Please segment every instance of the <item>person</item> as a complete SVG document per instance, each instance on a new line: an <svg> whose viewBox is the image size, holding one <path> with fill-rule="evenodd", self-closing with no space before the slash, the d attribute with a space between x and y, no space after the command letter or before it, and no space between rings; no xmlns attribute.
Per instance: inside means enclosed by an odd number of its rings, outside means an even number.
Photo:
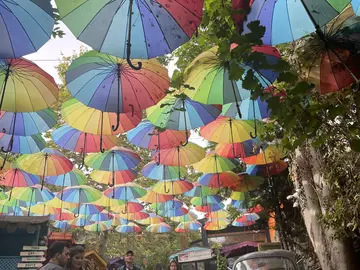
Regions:
<svg viewBox="0 0 360 270"><path fill-rule="evenodd" d="M85 253L85 249L81 246L77 246L70 248L70 249L69 253L70 257L65 268L67 270L93 270L95 266L94 267L94 262L85 259L84 257Z"/></svg>
<svg viewBox="0 0 360 270"><path fill-rule="evenodd" d="M63 270L69 258L69 244L66 242L61 241L57 241L53 243L52 243L50 247L47 252L48 256L50 259L49 263L43 266L40 270Z"/></svg>
<svg viewBox="0 0 360 270"><path fill-rule="evenodd" d="M168 269L171 270L180 270L179 266L178 265L177 261L173 260L172 260L169 265Z"/></svg>
<svg viewBox="0 0 360 270"><path fill-rule="evenodd" d="M130 250L126 252L125 257L125 265L119 268L119 270L140 270L140 268L134 265L134 257L135 259L134 252L131 250Z"/></svg>

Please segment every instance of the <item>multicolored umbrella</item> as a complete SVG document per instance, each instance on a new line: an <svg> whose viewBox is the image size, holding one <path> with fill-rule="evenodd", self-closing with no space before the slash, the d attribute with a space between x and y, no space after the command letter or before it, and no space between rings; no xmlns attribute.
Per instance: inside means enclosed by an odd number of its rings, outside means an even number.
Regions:
<svg viewBox="0 0 360 270"><path fill-rule="evenodd" d="M202 226L201 223L195 220L195 221L182 222L178 224L177 228L174 230L177 232L185 232L196 231L200 230Z"/></svg>
<svg viewBox="0 0 360 270"><path fill-rule="evenodd" d="M193 184L186 180L162 180L164 181L160 181L153 186L152 191L156 192L157 193L168 195L179 195L191 190L193 188Z"/></svg>
<svg viewBox="0 0 360 270"><path fill-rule="evenodd" d="M101 206L96 205L92 203L86 203L79 205L80 206L69 210L71 211L71 212L76 214L76 213L82 216L89 217L87 216L92 215L100 213L104 210Z"/></svg>
<svg viewBox="0 0 360 270"><path fill-rule="evenodd" d="M79 207L77 203L70 202L66 202L62 201L57 197L57 193L54 193L54 197L55 196L52 200L46 202L47 205L50 206L57 208L61 208L59 209L65 208L67 209Z"/></svg>
<svg viewBox="0 0 360 270"><path fill-rule="evenodd" d="M204 214L206 215L204 216L210 220L219 219L225 219L229 217L230 213L228 211L224 210L218 210L220 211L211 212Z"/></svg>
<svg viewBox="0 0 360 270"><path fill-rule="evenodd" d="M78 217L72 220L69 220L68 223L71 227L82 227L93 224L95 222L90 221L85 218L81 217Z"/></svg>
<svg viewBox="0 0 360 270"><path fill-rule="evenodd" d="M189 130L204 126L213 121L220 115L221 111L217 106L202 104L192 100L185 95L182 94L173 96L169 95L164 98L156 105L151 107L146 110L148 120L158 127L173 130L185 130L186 136L186 143L188 140L189 134Z"/></svg>
<svg viewBox="0 0 360 270"><path fill-rule="evenodd" d="M120 225L115 228L116 231L120 233L136 233L141 232L141 228L139 226L132 222L130 222L125 225Z"/></svg>
<svg viewBox="0 0 360 270"><path fill-rule="evenodd" d="M83 172L75 168L73 168L73 170L65 174L61 175L53 176L49 176L45 178L45 183L63 187L62 188L66 187L84 185L87 181L87 179L83 173Z"/></svg>
<svg viewBox="0 0 360 270"><path fill-rule="evenodd" d="M26 0L18 2L19 1L14 1L0 0L0 15L2 18L0 25L1 32L0 37L2 44L0 54L0 58L15 58L36 52L38 50L49 40L50 40L55 22L53 8L50 1L36 1Z"/></svg>
<svg viewBox="0 0 360 270"><path fill-rule="evenodd" d="M55 215L59 213L60 213L60 209L58 208L53 207L49 206L45 203L40 203L33 206L32 206L30 211L35 215L45 216L50 215Z"/></svg>
<svg viewBox="0 0 360 270"><path fill-rule="evenodd" d="M235 102L238 116L241 117L241 113L239 107L239 102L250 97L251 96L251 92L243 87L242 80L234 81L230 80L229 76L230 72L230 63L226 62L219 58L217 52L219 47L214 47L195 58L185 72L185 84L189 85L191 88L185 89L185 93L194 100L206 104L226 104ZM254 63L242 63L241 66L244 70L243 78L245 78L249 70L252 71L264 88L268 87L270 85L276 80L278 73L270 68L266 69L258 69ZM268 46L254 46L253 51L264 56L266 62L270 65L276 65L280 58L280 53L276 48ZM238 45L233 44L230 49L231 50Z"/></svg>
<svg viewBox="0 0 360 270"><path fill-rule="evenodd" d="M321 27L325 26L329 22L343 11L350 2L350 0L338 1L319 0L299 1L255 0L251 7L250 13L248 14L244 23L244 35L252 31L247 27L250 22L256 21L260 21L260 25L265 26L266 30L262 39L264 44L269 45L275 45L294 41L311 33L317 31L321 31Z"/></svg>
<svg viewBox="0 0 360 270"><path fill-rule="evenodd" d="M201 160L193 165L194 169L200 172L209 173L218 173L228 171L232 171L236 166L234 160L231 160L220 156L215 153L209 152L206 156L206 157Z"/></svg>
<svg viewBox="0 0 360 270"><path fill-rule="evenodd" d="M244 201L232 200L231 203L232 206L237 209L243 209L245 206L246 202Z"/></svg>
<svg viewBox="0 0 360 270"><path fill-rule="evenodd" d="M74 213L73 213L70 211L69 210L60 208L60 213L50 215L50 219L56 221L66 221L73 220L75 217ZM47 202L46 204L48 204Z"/></svg>
<svg viewBox="0 0 360 270"><path fill-rule="evenodd" d="M204 206L212 204L219 204L221 203L223 199L218 195L207 195L209 196L197 197L193 197L190 201L191 204L195 206Z"/></svg>
<svg viewBox="0 0 360 270"><path fill-rule="evenodd" d="M212 188L205 186L200 185L198 182L195 182L193 188L189 191L184 193L185 196L192 197L201 197L211 195L215 195L217 192L218 194L219 189L215 188Z"/></svg>
<svg viewBox="0 0 360 270"><path fill-rule="evenodd" d="M225 143L221 143L217 144L215 148L215 152L220 156L227 158L244 158L246 157L255 155L259 153L260 151L259 145L261 145L261 142L257 139L252 139L247 141L231 144Z"/></svg>
<svg viewBox="0 0 360 270"><path fill-rule="evenodd" d="M129 213L134 213L142 211L144 208L144 206L140 203L136 201L126 201L123 205L115 207L111 207L111 211L112 211L115 213L125 213L125 211Z"/></svg>
<svg viewBox="0 0 360 270"><path fill-rule="evenodd" d="M14 135L23 136L27 136L39 134L44 132L54 127L57 122L57 116L55 112L51 109L47 108L36 112L25 112L21 113L17 112L11 112L1 111L0 116L0 126L3 132L11 135L14 131ZM13 128L15 124L15 129Z"/></svg>
<svg viewBox="0 0 360 270"><path fill-rule="evenodd" d="M139 69L143 66L139 62L137 67L132 64L130 58L146 59L170 53L177 48L188 41L201 23L203 8L203 0L180 2L162 1L146 2L142 2L130 0L125 2L108 0L99 2L96 0L89 0L84 3L72 2L68 3L58 0L56 3L62 20L69 28L77 38L98 51L117 56L122 58L126 58L130 66L135 69Z"/></svg>
<svg viewBox="0 0 360 270"><path fill-rule="evenodd" d="M121 200L117 200L109 198L106 196L102 196L99 200L92 202L92 204L110 208L113 207L117 207L125 204L125 202Z"/></svg>
<svg viewBox="0 0 360 270"><path fill-rule="evenodd" d="M131 182L136 179L136 178L138 174L136 170L130 169L131 170L113 171L115 172L97 170L93 170L91 174L90 175L91 179L101 184L106 184L110 186L113 185L113 179L114 181L114 185L124 184L127 183Z"/></svg>
<svg viewBox="0 0 360 270"><path fill-rule="evenodd" d="M255 221L248 221L242 216L237 218L232 222L232 226L239 227L246 227L251 226L255 224Z"/></svg>
<svg viewBox="0 0 360 270"><path fill-rule="evenodd" d="M124 213L114 214L115 217L118 217L127 220L131 220L136 221L145 219L149 217L150 216L147 212L143 211L139 212L131 213L126 212L124 215Z"/></svg>
<svg viewBox="0 0 360 270"><path fill-rule="evenodd" d="M152 189L147 189L147 194L139 199L139 200L144 202L147 203L158 203L170 201L174 199L174 196L172 195L166 195L154 192Z"/></svg>
<svg viewBox="0 0 360 270"><path fill-rule="evenodd" d="M198 180L199 185L207 186L213 188L229 187L232 186L238 182L238 175L230 171L224 171L226 172L218 173L211 173L202 175Z"/></svg>
<svg viewBox="0 0 360 270"><path fill-rule="evenodd" d="M127 133L127 137L129 142L138 146L141 147L154 150L166 149L176 147L180 145L181 143L186 141L186 135L184 131L172 130L169 129L165 130L160 128L153 125L150 121L144 120L136 127L128 132Z"/></svg>
<svg viewBox="0 0 360 270"><path fill-rule="evenodd" d="M287 169L288 166L286 162L282 161L261 165L247 165L246 169L246 173L250 175L255 176L269 177L280 174L282 172Z"/></svg>
<svg viewBox="0 0 360 270"><path fill-rule="evenodd" d="M184 222L195 221L197 220L197 216L191 212L188 212L187 214L180 216L169 217L171 218L169 219L175 222Z"/></svg>
<svg viewBox="0 0 360 270"><path fill-rule="evenodd" d="M231 195L230 193L230 198L233 200L240 201L244 201L246 198L246 194L244 192L236 191L232 191Z"/></svg>
<svg viewBox="0 0 360 270"><path fill-rule="evenodd" d="M66 73L66 78L67 86L74 98L88 106L106 112L114 112L118 114L117 123L119 123L119 113L130 113L136 111L141 111L149 107L154 105L166 95L166 90L170 87L170 82L167 70L158 61L154 59L143 61L143 66L141 70L134 70L127 64L125 59L121 59L110 55L104 54L91 50L73 61ZM113 127L114 132L119 126L117 125Z"/></svg>
<svg viewBox="0 0 360 270"><path fill-rule="evenodd" d="M146 229L146 231L153 233L167 233L171 231L173 229L169 225L163 222L164 223L153 224L149 225Z"/></svg>
<svg viewBox="0 0 360 270"><path fill-rule="evenodd" d="M83 166L86 153L91 153L98 152L100 148L100 140L102 140L102 146L104 150L112 149L117 143L117 139L115 136L107 135L101 137L98 135L91 134L82 132L69 126L65 124L52 132L51 136L53 141L58 145L63 148L71 151L81 153L82 155L83 161L79 168Z"/></svg>
<svg viewBox="0 0 360 270"><path fill-rule="evenodd" d="M70 229L70 225L65 221L55 221L52 225L53 227L62 230L60 231L65 231Z"/></svg>
<svg viewBox="0 0 360 270"><path fill-rule="evenodd" d="M11 168L11 164L10 163L6 161L7 157L7 153L5 159L1 157L0 158L0 174L10 169Z"/></svg>
<svg viewBox="0 0 360 270"><path fill-rule="evenodd" d="M247 157L242 159L243 162L250 165L261 165L268 164L280 161L281 160L286 156L286 153L282 147L277 145L269 145L265 150L261 145L260 148L260 152L256 155Z"/></svg>
<svg viewBox="0 0 360 270"><path fill-rule="evenodd" d="M148 218L137 221L137 223L144 225L148 225L161 223L164 222L164 219L161 217L153 213L149 213L150 216Z"/></svg>
<svg viewBox="0 0 360 270"><path fill-rule="evenodd" d="M157 212L160 211L166 211L170 209L171 208L182 208L180 207L184 206L184 202L183 202L179 200L174 198L172 201L163 202L159 203L153 203L149 206Z"/></svg>
<svg viewBox="0 0 360 270"><path fill-rule="evenodd" d="M263 177L253 176L249 176L248 174L244 173L240 174L239 175L239 182L235 185L230 187L233 191L242 192L246 192L251 191L255 189L261 185L264 181L264 179Z"/></svg>
<svg viewBox="0 0 360 270"><path fill-rule="evenodd" d="M39 185L34 185L36 186L26 187L14 187L13 190L13 197L20 200L24 201L29 202L28 216L29 214L30 216L31 208L32 204L35 202L46 202L50 200L54 197L54 194L48 189Z"/></svg>
<svg viewBox="0 0 360 270"><path fill-rule="evenodd" d="M1 202L0 203L0 216L7 216L11 215L14 216L25 216L25 212L21 209L23 208L12 206L8 206Z"/></svg>
<svg viewBox="0 0 360 270"><path fill-rule="evenodd" d="M2 93L0 101L0 110L12 112L30 112L42 110L48 108L56 101L59 90L53 78L31 61L21 58L15 59L0 59L0 85L2 85L1 91Z"/></svg>
<svg viewBox="0 0 360 270"><path fill-rule="evenodd" d="M206 213L218 211L222 209L224 209L225 205L222 203L218 203L220 204L210 204L198 206L195 207L196 212L197 211Z"/></svg>
<svg viewBox="0 0 360 270"><path fill-rule="evenodd" d="M351 0L351 4L355 14L358 15L360 14L360 0Z"/></svg>
<svg viewBox="0 0 360 270"><path fill-rule="evenodd" d="M240 107L241 115L241 119L244 120L258 120L265 119L270 117L271 111L268 107L268 103L265 101L261 100L261 97L258 97L256 100L249 98L242 101Z"/></svg>
<svg viewBox="0 0 360 270"><path fill-rule="evenodd" d="M102 222L112 222L113 216L112 214L107 211L104 210L103 212L89 215L87 218L90 221L97 222L95 223Z"/></svg>
<svg viewBox="0 0 360 270"><path fill-rule="evenodd" d="M159 211L159 213L157 213L161 216L168 217L177 217L186 215L189 212L187 208L182 207L180 208L170 208L169 210L165 211Z"/></svg>
<svg viewBox="0 0 360 270"><path fill-rule="evenodd" d="M4 133L0 133L0 147L2 152L7 153L12 152L10 153L25 154L30 154L39 152L45 148L46 144L45 140L42 138L41 134L34 135L28 136L23 136L11 135Z"/></svg>
<svg viewBox="0 0 360 270"><path fill-rule="evenodd" d="M8 198L10 199L1 200L0 203L7 206L20 207L26 208L31 204L28 202L13 198ZM36 202L32 202L31 205L36 205ZM8 194L11 192L7 192Z"/></svg>
<svg viewBox="0 0 360 270"><path fill-rule="evenodd" d="M1 200L5 200L9 197L8 196L5 192L2 191L4 190L0 190L0 202Z"/></svg>
<svg viewBox="0 0 360 270"><path fill-rule="evenodd" d="M62 153L55 149L49 148L44 148L41 152L34 154L29 154L20 156L17 160L17 163L20 169L32 174L42 176L42 187L44 184L45 176L54 176L64 174L69 172L73 169L73 165L70 160L65 157Z"/></svg>
<svg viewBox="0 0 360 270"><path fill-rule="evenodd" d="M181 178L181 175L185 175L187 171L186 172L186 168L182 167L172 166L168 166L161 164L157 164L156 162L152 161L144 166L141 171L142 175L148 178L155 180L173 180Z"/></svg>
<svg viewBox="0 0 360 270"><path fill-rule="evenodd" d="M84 226L84 229L87 231L95 232L100 233L98 232L106 231L111 229L111 225L108 225L108 223L102 222L97 222L92 224Z"/></svg>
<svg viewBox="0 0 360 270"><path fill-rule="evenodd" d="M214 231L225 229L228 226L230 222L226 219L212 219L205 223L204 227L203 227L205 230Z"/></svg>

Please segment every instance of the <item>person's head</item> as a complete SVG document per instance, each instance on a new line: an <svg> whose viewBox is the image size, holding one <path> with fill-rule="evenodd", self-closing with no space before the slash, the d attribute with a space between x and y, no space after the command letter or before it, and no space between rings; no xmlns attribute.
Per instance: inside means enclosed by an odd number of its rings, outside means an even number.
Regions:
<svg viewBox="0 0 360 270"><path fill-rule="evenodd" d="M125 263L128 264L132 264L134 260L134 252L131 250L129 250L125 255Z"/></svg>
<svg viewBox="0 0 360 270"><path fill-rule="evenodd" d="M76 247L72 247L69 252L70 258L67 265L68 265L68 268L72 270L77 270L82 268L84 261L85 249L81 246L74 246Z"/></svg>
<svg viewBox="0 0 360 270"><path fill-rule="evenodd" d="M172 260L169 265L169 270L176 270L181 269L178 267L178 263L174 260Z"/></svg>
<svg viewBox="0 0 360 270"><path fill-rule="evenodd" d="M60 266L65 266L69 258L69 245L67 242L57 241L53 243L48 250L48 255L52 262L56 263Z"/></svg>

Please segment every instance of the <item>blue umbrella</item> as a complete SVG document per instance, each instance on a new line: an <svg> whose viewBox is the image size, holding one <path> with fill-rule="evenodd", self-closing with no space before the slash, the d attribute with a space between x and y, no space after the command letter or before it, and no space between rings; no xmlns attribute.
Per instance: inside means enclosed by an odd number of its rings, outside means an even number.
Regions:
<svg viewBox="0 0 360 270"><path fill-rule="evenodd" d="M0 0L0 38L1 42L0 51L0 58L16 58L38 51L51 37L52 31L55 23L52 5L51 5L50 0L44 0L40 1L34 0Z"/></svg>

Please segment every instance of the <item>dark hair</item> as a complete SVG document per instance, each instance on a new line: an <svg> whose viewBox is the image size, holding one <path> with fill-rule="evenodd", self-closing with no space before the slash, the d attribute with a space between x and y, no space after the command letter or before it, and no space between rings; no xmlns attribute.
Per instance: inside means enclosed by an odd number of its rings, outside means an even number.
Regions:
<svg viewBox="0 0 360 270"><path fill-rule="evenodd" d="M67 268L65 269L71 269L72 258L78 254L83 253L85 253L85 249L82 246L78 245L79 246L75 246L70 249L69 253L70 257L67 263Z"/></svg>
<svg viewBox="0 0 360 270"><path fill-rule="evenodd" d="M67 242L61 241L57 241L53 243L52 243L50 247L47 252L48 257L51 259L52 258L54 258L57 253L61 253L63 252L65 247L69 248L69 244Z"/></svg>
<svg viewBox="0 0 360 270"><path fill-rule="evenodd" d="M131 254L133 257L134 253L132 250L131 250L128 250L125 255Z"/></svg>
<svg viewBox="0 0 360 270"><path fill-rule="evenodd" d="M171 260L173 261L170 261L168 268L170 270L171 264L175 263L175 265L176 265L178 270L180 269L178 262L175 260Z"/></svg>

